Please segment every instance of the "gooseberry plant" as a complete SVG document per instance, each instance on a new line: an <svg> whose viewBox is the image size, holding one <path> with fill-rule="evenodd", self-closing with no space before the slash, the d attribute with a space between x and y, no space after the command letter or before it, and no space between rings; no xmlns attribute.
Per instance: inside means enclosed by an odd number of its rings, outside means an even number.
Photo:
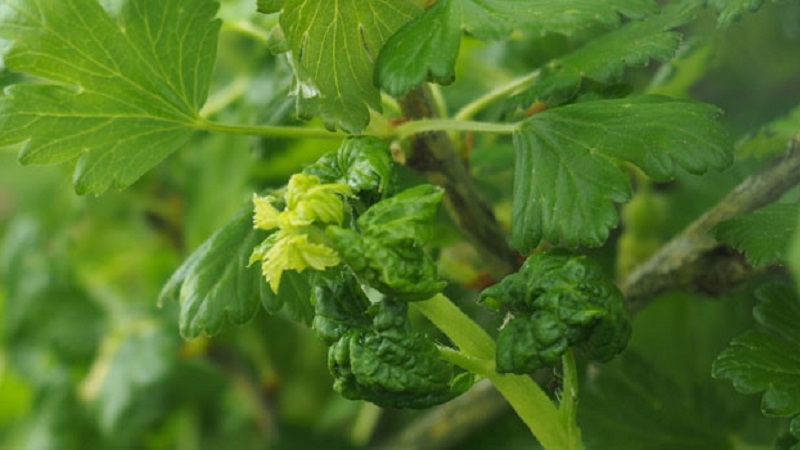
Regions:
<svg viewBox="0 0 800 450"><path fill-rule="evenodd" d="M18 149L22 164L69 164L78 194L96 194L129 187L175 152L186 152L198 136L249 135L268 143L281 141L336 142L336 146L278 184L258 179L251 197L231 220L192 252L163 286L158 303L179 306L179 331L186 340L218 334L227 324L246 325L262 309L308 325L325 347L334 390L349 400L365 400L385 408L430 408L455 399L486 378L500 392L542 447L549 450L581 449L592 437L582 436L577 419L581 396L579 383L596 364L610 361L626 349L632 333L630 311L669 288L685 287L685 269L710 264L708 254L722 243L745 253L751 266L783 264L800 253L785 253L796 223L797 203L770 203L793 185L793 152L760 179L774 183L742 201L697 223L666 245L651 235L663 206L657 187L687 173L697 175L726 170L734 161L734 144L716 106L662 94L671 80L665 73L697 50L680 33L711 11L721 29L761 6L762 1L638 0L260 0L250 8L262 15L248 22L222 22L215 0L4 0L0 5L0 35L5 69L16 76L0 98L0 147ZM800 374L796 356L800 351L800 301L786 282L761 286L754 315L762 328L737 337L715 362L712 372L746 393L764 392L763 410L770 415L795 417L783 443L800 449ZM237 79L210 97L221 26L250 36L290 70L292 86L252 117L235 124L215 118L249 88ZM517 77L500 76L492 89L461 101L455 114L441 88L455 82L465 44L511 45L522 37L558 39L560 48ZM800 127L796 111L739 146L741 155L768 155L796 141ZM470 165L473 152L513 175L513 184L494 187L510 200L510 210L486 200L484 183ZM632 200L623 210L624 237L619 238L619 283L612 282L610 271L590 256L590 249L606 245L620 221L619 206ZM633 90L624 75L652 61L665 64L645 89ZM530 374L555 367L560 381L554 396L534 381ZM465 264L481 274L467 280ZM452 248L469 249L453 258Z"/></svg>

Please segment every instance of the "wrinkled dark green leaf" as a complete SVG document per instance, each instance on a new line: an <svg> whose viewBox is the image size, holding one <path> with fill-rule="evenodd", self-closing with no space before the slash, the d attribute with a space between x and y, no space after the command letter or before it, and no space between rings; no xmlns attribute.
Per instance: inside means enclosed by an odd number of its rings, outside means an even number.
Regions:
<svg viewBox="0 0 800 450"><path fill-rule="evenodd" d="M756 266L760 266L785 262L787 249L796 226L798 214L798 205L787 203L775 203L748 214L725 221L714 227L711 232L716 239L744 253L750 263Z"/></svg>
<svg viewBox="0 0 800 450"><path fill-rule="evenodd" d="M388 144L383 140L373 137L363 136L365 137L352 137L345 140L337 151L324 155L314 164L305 168L302 173L318 176L323 183L340 183L348 185L356 193L367 194L363 191L374 191L379 198L393 194L393 164L389 151Z"/></svg>
<svg viewBox="0 0 800 450"><path fill-rule="evenodd" d="M353 329L368 328L372 321L367 313L370 303L355 277L348 271L341 270L334 274L327 274L320 277L314 289L314 301L316 313L313 322L313 328L319 338L327 345L332 345L341 338L347 332Z"/></svg>
<svg viewBox="0 0 800 450"><path fill-rule="evenodd" d="M499 283L483 291L479 301L495 309L509 311L514 317L499 333L497 343L497 372L528 373L542 367L557 364L568 347L577 346L592 359L607 361L624 349L631 334L630 320L626 304L616 286L605 278L601 268L587 257L558 252L535 254L529 258L517 272L506 277Z"/></svg>
<svg viewBox="0 0 800 450"><path fill-rule="evenodd" d="M192 338L204 334L211 335L220 331L226 319L237 325L244 324L253 318L261 303L269 312L276 312L284 304L270 291L257 266L248 267L249 260L254 247L265 239L267 233L253 228L252 219L252 204L244 208L225 226L215 233L191 254L165 285L160 295L159 302L178 301L180 305L180 331L185 338Z"/></svg>
<svg viewBox="0 0 800 450"><path fill-rule="evenodd" d="M626 202L630 196L629 179L617 164L622 161L633 163L654 180L668 181L679 166L692 173L700 174L711 168L723 169L732 163L732 147L726 131L714 118L718 113L717 109L708 105L653 96L644 96L630 99L602 100L570 105L545 111L527 119L514 135L516 155L515 167L512 242L516 249L524 252L533 249L541 240L573 246L581 245L598 246L606 240L609 229L617 224L617 213L612 202Z"/></svg>

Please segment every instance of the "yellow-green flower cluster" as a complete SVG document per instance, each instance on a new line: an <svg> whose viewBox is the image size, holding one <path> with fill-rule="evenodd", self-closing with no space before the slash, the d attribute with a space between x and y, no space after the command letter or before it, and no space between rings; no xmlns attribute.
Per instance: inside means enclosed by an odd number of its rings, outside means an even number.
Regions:
<svg viewBox="0 0 800 450"><path fill-rule="evenodd" d="M284 197L286 205L282 212L274 206L278 199L272 196L262 197L254 194L254 227L268 231L279 229L254 250L250 260L251 264L260 260L263 275L274 292L278 292L282 273L287 270L303 271L308 268L319 270L340 264L339 256L334 250L321 243L310 242L308 234L314 223L342 225L344 217L342 197L352 196L352 191L347 185L335 183L323 184L317 176L296 174L290 178Z"/></svg>

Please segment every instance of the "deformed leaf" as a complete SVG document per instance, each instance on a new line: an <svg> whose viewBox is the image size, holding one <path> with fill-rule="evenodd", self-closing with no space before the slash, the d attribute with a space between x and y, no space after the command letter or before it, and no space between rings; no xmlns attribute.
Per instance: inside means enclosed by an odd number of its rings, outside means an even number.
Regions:
<svg viewBox="0 0 800 450"><path fill-rule="evenodd" d="M621 294L614 284L606 279L599 265L585 257L562 252L537 253L528 258L519 271L508 276L499 283L484 290L479 297L481 302L495 309L508 311L514 316L500 331L497 341L497 370L501 373L509 372L523 374L557 364L568 347L577 346L585 352L589 358L602 361L609 360L625 348L631 333L628 311Z"/></svg>
<svg viewBox="0 0 800 450"><path fill-rule="evenodd" d="M552 32L569 35L590 27L600 25L611 29L620 24L620 15L637 18L657 11L657 5L649 0L616 0L602 3L590 0L549 0L533 2L529 0L439 0L418 17L407 24L388 40L378 58L376 77L377 83L391 94L399 96L426 80L446 84L454 80L454 66L459 50L462 29L482 39L497 39L505 37L515 28L538 33Z"/></svg>
<svg viewBox="0 0 800 450"><path fill-rule="evenodd" d="M725 129L713 119L718 113L717 109L709 105L654 96L643 96L630 99L604 100L580 103L544 111L526 120L514 135L516 157L515 164L512 243L519 251L528 252L542 240L572 246L583 245L596 246L602 244L608 236L608 230L617 224L617 212L611 202L627 201L631 195L627 177L617 164L622 161L633 163L655 180L666 181L675 173L677 164L691 173L700 174L711 168L722 169L732 163L732 147Z"/></svg>
<svg viewBox="0 0 800 450"><path fill-rule="evenodd" d="M189 0L178 3L159 0L129 0L123 3L118 17L113 17L95 0L34 1L10 0L0 5L0 37L12 41L4 59L7 68L40 78L43 82L9 86L0 100L0 146L21 145L20 160L24 163L47 164L78 160L74 178L77 191L101 193L110 187L125 188L187 141L201 124L197 113L206 100L220 22L214 19L218 6L214 0Z"/></svg>
<svg viewBox="0 0 800 450"><path fill-rule="evenodd" d="M744 253L750 263L756 266L760 266L778 263L783 263L786 259L786 252L795 229L798 215L798 205L793 203L775 203L748 214L731 219L721 223L712 229L711 233L718 240Z"/></svg>
<svg viewBox="0 0 800 450"><path fill-rule="evenodd" d="M365 195L365 191L373 191L378 199L393 194L393 164L389 151L388 144L384 141L375 137L365 136L347 138L336 152L332 152L322 156L316 163L305 168L303 173L317 176L324 183L340 183L349 186L353 192Z"/></svg>
<svg viewBox="0 0 800 450"><path fill-rule="evenodd" d="M321 276L314 289L314 303L316 314L313 320L313 328L319 338L327 345L332 345L351 329L368 328L372 322L366 311L370 306L370 302L359 285L357 279L348 271L340 271L332 275Z"/></svg>
<svg viewBox="0 0 800 450"><path fill-rule="evenodd" d="M159 301L180 301L180 331L185 338L192 338L204 334L211 335L220 331L226 318L234 324L244 324L254 317L261 302L268 311L275 312L283 306L266 284L258 268L249 266L249 261L253 248L266 237L267 233L253 228L251 204L238 213L228 224L215 233L194 252L173 275L162 290Z"/></svg>
<svg viewBox="0 0 800 450"><path fill-rule="evenodd" d="M746 394L763 392L762 403L762 410L766 415L793 416L800 414L800 301L790 286L773 284L760 288L756 293L759 303L754 309L753 314L761 329L748 331L734 339L713 364L713 377L730 379L737 391Z"/></svg>
<svg viewBox="0 0 800 450"><path fill-rule="evenodd" d="M387 39L399 28L422 11L416 1L410 0L286 0L283 5L280 23L289 46L296 77L297 108L300 117L309 118L320 115L328 128L341 128L352 133L359 133L369 121L369 108L380 111L380 92L373 82L374 62Z"/></svg>

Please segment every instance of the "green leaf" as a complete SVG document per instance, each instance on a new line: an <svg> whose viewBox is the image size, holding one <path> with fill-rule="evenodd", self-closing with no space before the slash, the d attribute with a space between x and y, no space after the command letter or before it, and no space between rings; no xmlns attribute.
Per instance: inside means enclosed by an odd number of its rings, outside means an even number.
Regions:
<svg viewBox="0 0 800 450"><path fill-rule="evenodd" d="M785 152L788 144L792 139L800 141L800 105L784 116L766 125L757 131L755 135L750 137L742 142L737 149L737 156L744 157L749 157L762 158Z"/></svg>
<svg viewBox="0 0 800 450"><path fill-rule="evenodd" d="M314 164L305 168L302 173L317 176L324 183L339 183L348 185L355 193L360 193L363 197L366 191L374 191L379 198L393 194L393 164L389 151L388 144L380 139L368 136L346 138L338 150L324 155Z"/></svg>
<svg viewBox="0 0 800 450"><path fill-rule="evenodd" d="M737 391L746 394L763 392L762 403L762 410L766 415L793 416L800 414L800 301L790 286L774 284L760 288L756 293L759 302L752 312L761 329L748 331L734 339L713 364L713 377L730 379Z"/></svg>
<svg viewBox="0 0 800 450"><path fill-rule="evenodd" d="M150 326L142 324L140 329L125 335L108 335L103 345L99 358L95 363L87 383L84 387L85 393L97 408L101 428L108 434L118 433L130 424L126 423L140 404L151 404L155 400L147 397L173 370L177 361L174 355L178 350L178 344L172 333Z"/></svg>
<svg viewBox="0 0 800 450"><path fill-rule="evenodd" d="M710 0L710 4L718 10L719 16L717 20L717 23L720 28L725 28L729 26L740 19L743 14L747 12L756 12L764 2L764 0Z"/></svg>
<svg viewBox="0 0 800 450"><path fill-rule="evenodd" d="M655 180L666 181L674 175L677 165L696 175L711 169L723 169L732 163L731 145L724 128L713 119L719 113L715 107L688 101L680 101L654 96L643 96L638 98L587 102L548 110L527 119L513 136L516 155L514 185L512 243L520 252L528 252L542 240L572 246L583 245L596 246L602 244L608 236L608 230L617 224L617 213L612 203L626 201L631 197L628 178L618 165L622 161L633 163Z"/></svg>
<svg viewBox="0 0 800 450"><path fill-rule="evenodd" d="M219 21L214 20L218 5L213 0L189 0L179 3L156 0L129 0L121 6L119 17L111 17L96 0L70 0L51 2L8 0L0 8L0 36L13 42L3 60L9 68L42 79L43 83L18 84L7 88L5 97L0 97L0 146L21 144L20 160L24 163L55 163L78 160L74 177L77 191L100 193L111 187L124 188L184 144L200 124L198 113L205 101L215 56Z"/></svg>
<svg viewBox="0 0 800 450"><path fill-rule="evenodd" d="M313 283L310 278L314 277L314 273L310 271L299 272L291 270L283 272L280 286L277 295L279 304L284 305L289 315L293 320L310 325L314 317L314 307L311 302L312 288Z"/></svg>
<svg viewBox="0 0 800 450"><path fill-rule="evenodd" d="M332 345L341 338L348 331L359 328L369 328L371 321L367 313L370 303L355 277L348 271L339 271L333 275L321 277L314 290L314 303L316 314L313 320L313 328L318 337L327 345Z"/></svg>
<svg viewBox="0 0 800 450"><path fill-rule="evenodd" d="M589 0L549 0L532 3L528 0L439 0L421 15L407 24L388 40L378 58L376 77L377 83L392 95L399 96L425 81L434 81L446 85L455 79L454 66L458 55L462 29L483 39L497 39L505 37L514 29L528 30L537 33L553 32L569 35L596 25L612 28L618 26L621 14L630 17L640 17L658 10L651 0L620 0L602 3Z"/></svg>
<svg viewBox="0 0 800 450"><path fill-rule="evenodd" d="M190 256L173 275L164 287L158 301L180 301L180 331L185 338L194 338L202 334L211 335L220 331L226 318L233 323L239 325L250 321L257 312L259 303L263 304L268 311L277 312L283 305L282 298L276 298L265 282L257 267L249 267L249 259L254 247L265 239L266 232L252 228L252 203L242 210L225 226L215 233L199 247Z"/></svg>
<svg viewBox="0 0 800 450"><path fill-rule="evenodd" d="M755 266L760 266L786 262L786 252L795 229L798 215L798 204L776 203L751 213L722 222L711 230L711 234L718 240L745 254L749 262Z"/></svg>
<svg viewBox="0 0 800 450"><path fill-rule="evenodd" d="M691 20L699 4L695 2L689 3L681 2L667 6L662 12L638 21L628 22L620 28L599 36L585 45L563 57L551 61L543 68L538 80L531 89L520 95L516 102L529 105L538 100L546 103L551 106L566 102L577 93L583 79L589 79L601 83L615 83L619 82L626 67L646 65L650 59L666 60L674 54L681 40L681 35L671 30L686 23Z"/></svg>
<svg viewBox="0 0 800 450"><path fill-rule="evenodd" d="M334 388L346 398L367 400L383 407L394 408L426 408L443 403L463 393L472 385L473 377L468 374L454 377L452 366L438 358L438 350L431 340L421 335L397 332L380 333L363 330L351 330L329 349L329 367L335 379Z"/></svg>
<svg viewBox="0 0 800 450"><path fill-rule="evenodd" d="M532 372L540 368L557 364L568 347L577 345L592 359L607 361L624 349L630 337L631 329L627 306L615 285L606 279L600 266L584 256L576 256L561 252L538 253L527 259L519 271L506 277L499 283L482 291L479 301L496 309L510 311L515 317L501 329L497 341L497 370L501 373L509 372L523 374Z"/></svg>
<svg viewBox="0 0 800 450"><path fill-rule="evenodd" d="M356 221L360 234L352 230L332 226L327 228L326 232L341 257L358 276L383 293L400 297L408 301L425 300L443 289L446 283L438 280L436 264L425 252L423 246L429 236L430 222L436 212L443 194L442 189L429 185L420 185L401 192L395 196L381 201L371 207Z"/></svg>
<svg viewBox="0 0 800 450"><path fill-rule="evenodd" d="M276 13L280 11L283 7L286 0L257 0L257 10L262 13L269 14Z"/></svg>
<svg viewBox="0 0 800 450"><path fill-rule="evenodd" d="M302 119L320 115L329 128L341 128L352 133L358 133L369 123L369 108L380 111L380 92L373 82L374 62L386 41L398 29L421 11L414 0L285 0L280 23L292 52L291 56L296 77L297 110Z"/></svg>

